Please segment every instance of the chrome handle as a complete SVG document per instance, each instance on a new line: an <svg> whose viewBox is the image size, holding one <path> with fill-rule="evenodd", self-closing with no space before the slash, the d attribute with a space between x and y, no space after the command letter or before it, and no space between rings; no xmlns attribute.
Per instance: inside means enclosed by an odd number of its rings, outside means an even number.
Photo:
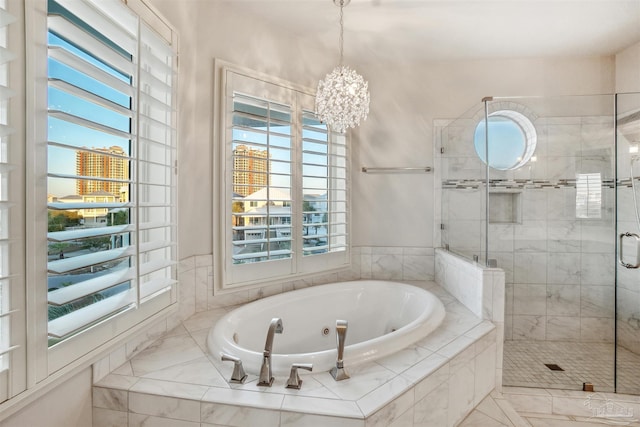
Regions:
<svg viewBox="0 0 640 427"><path fill-rule="evenodd" d="M223 353L221 353L221 361L230 361L234 362L234 367L233 372L229 381L233 383L240 383L240 384L244 383L247 378L247 374L245 372L243 368L242 362L240 358Z"/></svg>
<svg viewBox="0 0 640 427"><path fill-rule="evenodd" d="M344 350L345 343L348 324L347 320L337 320L336 323L337 351L338 349L337 364L337 368L343 368Z"/></svg>
<svg viewBox="0 0 640 427"><path fill-rule="evenodd" d="M307 363L295 363L291 365L291 370L289 378L287 382L286 388L295 389L300 389L302 384L302 380L298 374L298 369L304 369L310 371L313 369L313 364Z"/></svg>
<svg viewBox="0 0 640 427"><path fill-rule="evenodd" d="M624 261L624 256L623 241L625 237L631 237L635 238L637 247L640 240L640 235L634 233L627 232L619 234L619 263L624 267L628 269L635 269L640 268L640 262L636 254L636 264L629 264Z"/></svg>

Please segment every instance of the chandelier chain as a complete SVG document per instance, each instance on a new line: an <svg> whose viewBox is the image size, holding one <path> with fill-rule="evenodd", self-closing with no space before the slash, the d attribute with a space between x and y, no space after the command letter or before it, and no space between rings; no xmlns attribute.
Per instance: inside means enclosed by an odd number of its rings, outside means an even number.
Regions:
<svg viewBox="0 0 640 427"><path fill-rule="evenodd" d="M340 0L340 36L339 40L340 52L340 58L339 65L341 66L343 65L344 41L344 21L343 14L344 0Z"/></svg>

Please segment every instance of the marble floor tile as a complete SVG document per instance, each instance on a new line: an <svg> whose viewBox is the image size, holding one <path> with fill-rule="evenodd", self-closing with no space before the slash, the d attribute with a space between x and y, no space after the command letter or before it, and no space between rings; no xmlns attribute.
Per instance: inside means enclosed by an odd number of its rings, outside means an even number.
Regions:
<svg viewBox="0 0 640 427"><path fill-rule="evenodd" d="M506 424L492 418L478 411L473 411L468 417L459 424L459 427L511 427L511 424Z"/></svg>
<svg viewBox="0 0 640 427"><path fill-rule="evenodd" d="M479 405L475 408L473 412L477 412L481 413L490 418L502 424L509 426L511 425L511 421L492 397L488 396L481 401Z"/></svg>
<svg viewBox="0 0 640 427"><path fill-rule="evenodd" d="M503 366L503 386L540 387L554 389L581 390L584 382L591 382L597 392L604 392L613 391L614 369L614 347L612 343L589 343L554 341L505 341L504 345ZM618 348L617 357L618 369L618 383L624 383L635 389L640 389L640 378L637 374L640 370L640 357L622 348ZM547 368L544 364L557 364L565 371L553 371Z"/></svg>
<svg viewBox="0 0 640 427"><path fill-rule="evenodd" d="M527 421L534 427L588 427L603 426L607 424L605 423L594 421L590 422L584 421L578 421L570 419L569 418L564 420L562 419L536 418L527 418Z"/></svg>

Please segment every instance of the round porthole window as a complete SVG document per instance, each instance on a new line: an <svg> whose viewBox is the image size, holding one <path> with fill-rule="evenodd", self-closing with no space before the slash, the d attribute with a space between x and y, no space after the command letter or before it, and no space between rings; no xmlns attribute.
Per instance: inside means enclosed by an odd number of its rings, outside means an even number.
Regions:
<svg viewBox="0 0 640 427"><path fill-rule="evenodd" d="M489 166L498 170L514 170L529 162L535 150L537 142L537 137L535 129L531 121L521 113L510 110L502 110L491 113L488 117ZM485 143L486 135L486 126L484 118L476 127L474 137L475 151L483 162L487 164Z"/></svg>

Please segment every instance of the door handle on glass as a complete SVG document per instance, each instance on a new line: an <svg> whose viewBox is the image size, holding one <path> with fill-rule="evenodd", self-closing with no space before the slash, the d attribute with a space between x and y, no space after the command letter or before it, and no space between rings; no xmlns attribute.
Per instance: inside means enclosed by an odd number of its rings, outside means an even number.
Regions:
<svg viewBox="0 0 640 427"><path fill-rule="evenodd" d="M636 244L636 248L640 247L638 244L640 241L640 236L635 233L626 232L619 235L619 263L623 266L628 269L636 269L640 267L640 262L638 259L638 254L636 251L636 264L631 264L624 261L624 249L623 241L625 237L634 237Z"/></svg>

